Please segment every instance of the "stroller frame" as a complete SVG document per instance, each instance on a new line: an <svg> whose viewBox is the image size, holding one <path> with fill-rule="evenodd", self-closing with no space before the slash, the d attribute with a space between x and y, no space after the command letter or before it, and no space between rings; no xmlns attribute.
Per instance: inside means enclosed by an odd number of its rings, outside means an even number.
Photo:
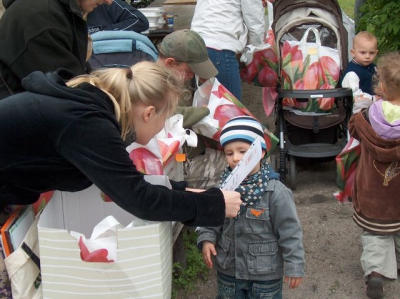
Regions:
<svg viewBox="0 0 400 299"><path fill-rule="evenodd" d="M282 89L278 86L277 91L278 95L275 105L276 127L275 133L279 139L279 164L277 157L271 157L271 162L280 175L281 182L285 183L288 172L286 161L290 161L290 186L292 190L296 189L296 158L315 158L320 161L325 161L338 155L343 149L349 138L347 125L351 115L352 101L352 90L348 88L334 88L328 89L308 90ZM276 40L278 60L280 64L278 71L278 76L282 81L282 59L280 51L280 42L290 37L299 38L296 34L301 32L292 29L320 26L333 33L336 37L336 46L340 60L340 71L343 72L347 65L349 54L349 32L343 22L343 14L337 0L282 0L274 2L273 13L274 19L272 25ZM285 98L295 99L299 102L316 101L321 98L334 98L337 110L324 114L315 113L305 119L306 124L301 124L298 131L293 130L292 136L297 137L289 140L288 119L295 120L300 125L302 116L291 116L285 117L285 111L283 104ZM290 123L291 129L297 129L294 123ZM309 139L316 142L308 143Z"/></svg>
<svg viewBox="0 0 400 299"><path fill-rule="evenodd" d="M351 115L352 103L352 90L349 88L336 88L338 89L315 90L282 90L278 91L278 96L276 108L277 122L276 130L279 140L279 164L276 157L271 157L273 165L280 175L280 180L286 184L286 176L288 173L286 162L288 159L290 163L290 186L293 191L297 188L297 183L296 157L303 158L325 158L337 156L343 149L346 144L349 137L348 129L347 125ZM282 102L284 98L296 98L300 101L314 100L316 98L335 98L336 102L342 101L343 107L346 112L344 120L342 123L343 138L339 138L335 144L327 143L306 143L299 145L293 145L285 135L286 131L285 125L284 112Z"/></svg>

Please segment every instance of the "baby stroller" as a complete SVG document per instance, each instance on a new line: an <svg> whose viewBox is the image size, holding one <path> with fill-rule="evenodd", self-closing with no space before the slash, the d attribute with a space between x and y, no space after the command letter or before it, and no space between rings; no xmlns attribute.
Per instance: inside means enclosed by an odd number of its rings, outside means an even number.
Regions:
<svg viewBox="0 0 400 299"><path fill-rule="evenodd" d="M88 62L93 69L108 67L128 67L140 61L146 60L151 61L156 61L158 57L158 51L148 37L132 31L102 31L92 34L91 36L93 43L93 49L92 54L88 61Z"/></svg>
<svg viewBox="0 0 400 299"><path fill-rule="evenodd" d="M293 191L296 187L296 160L310 158L314 161L324 162L331 160L341 152L348 139L347 124L351 114L352 93L350 89L337 88L340 75L348 63L348 33L343 25L342 12L337 0L279 0L274 3L274 17L272 28L275 34L279 67L278 74L280 84L277 89L278 95L275 107L276 117L276 135L280 138L279 153L279 160L272 161L280 175L282 182L286 183L287 167L287 160L290 166L290 186Z"/></svg>

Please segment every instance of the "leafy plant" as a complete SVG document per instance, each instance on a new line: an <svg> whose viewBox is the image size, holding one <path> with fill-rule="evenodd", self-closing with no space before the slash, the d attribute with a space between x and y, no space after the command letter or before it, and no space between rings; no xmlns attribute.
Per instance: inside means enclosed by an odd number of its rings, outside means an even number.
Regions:
<svg viewBox="0 0 400 299"><path fill-rule="evenodd" d="M195 231L191 230L183 230L183 238L184 248L187 260L187 269L183 268L180 263L174 263L173 268L173 277L172 294L172 298L176 298L179 293L184 293L186 294L191 291L194 290L196 281L201 278L207 280L208 278L209 271L204 262L202 256L201 252L197 247L197 235Z"/></svg>
<svg viewBox="0 0 400 299"><path fill-rule="evenodd" d="M400 48L400 18L397 17L400 15L400 2L397 0L387 1L389 0L368 0L360 7L361 15L358 21L357 32L364 30L371 32L378 38L378 43L379 55L387 52L399 50Z"/></svg>

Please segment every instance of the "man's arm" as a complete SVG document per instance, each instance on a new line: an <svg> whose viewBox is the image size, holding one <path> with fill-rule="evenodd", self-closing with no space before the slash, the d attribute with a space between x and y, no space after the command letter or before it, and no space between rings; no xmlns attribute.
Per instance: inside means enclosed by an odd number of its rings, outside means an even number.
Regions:
<svg viewBox="0 0 400 299"><path fill-rule="evenodd" d="M104 30L113 30L130 31L134 31L139 33L145 31L149 28L149 23L146 17L138 10L124 1L118 0L114 0L112 5L108 6L107 8L113 23L112 25L104 28Z"/></svg>

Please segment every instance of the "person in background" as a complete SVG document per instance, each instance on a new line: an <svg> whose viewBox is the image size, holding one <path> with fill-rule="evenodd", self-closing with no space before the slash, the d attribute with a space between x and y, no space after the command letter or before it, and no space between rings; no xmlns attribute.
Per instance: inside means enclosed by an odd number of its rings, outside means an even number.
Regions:
<svg viewBox="0 0 400 299"><path fill-rule="evenodd" d="M32 72L38 70L43 72L54 71L58 68L67 68L76 75L84 74L87 68L86 61L91 50L88 46L88 36L86 24L84 17L97 6L104 3L111 4L113 0L34 0L2 0L6 10L0 21L0 38L1 42L0 59L0 100L12 94L24 91L20 81Z"/></svg>
<svg viewBox="0 0 400 299"><path fill-rule="evenodd" d="M349 123L350 135L360 141L361 153L353 188L353 205L354 211L353 218L356 224L363 229L361 237L363 247L361 262L367 287L367 296L372 299L379 299L384 297L383 286L385 278L390 279L397 279L400 267L400 168L399 164L400 156L400 53L394 52L386 54L379 59L377 71L378 83L375 89L381 99L374 102L370 102L371 106L352 116Z"/></svg>
<svg viewBox="0 0 400 299"><path fill-rule="evenodd" d="M192 30L185 29L183 30L178 30L166 36L158 46L159 56L157 63L175 71L181 79L191 90L193 94L196 88L208 80L216 76L218 71L208 57L207 49L203 39L199 34ZM205 155L206 147L202 138L198 134L198 142L196 147L184 145L183 151L186 155L186 160L184 164L184 176L190 186L198 188L205 188L214 187L218 181L219 175L223 170L222 156L219 151L208 149L208 153L212 153L218 161L211 159L209 154ZM210 110L206 107L192 107L193 96L181 99L175 113L183 115L183 127L188 130L206 116L210 114ZM189 169L195 164L201 160L201 166L194 169Z"/></svg>
<svg viewBox="0 0 400 299"><path fill-rule="evenodd" d="M87 15L87 24L89 35L99 31L133 31L139 33L146 31L149 27L149 23L146 17L139 10L122 0L115 0L109 5L100 5Z"/></svg>
<svg viewBox="0 0 400 299"><path fill-rule="evenodd" d="M342 87L352 88L354 102L353 109L353 113L357 113L363 108L370 106L372 102L377 99L373 90L373 83L372 81L373 77L376 73L376 66L373 62L378 53L376 36L366 31L361 31L355 37L353 43L353 48L350 50L353 57L352 61L349 63L344 73L344 76L341 83Z"/></svg>
<svg viewBox="0 0 400 299"><path fill-rule="evenodd" d="M265 23L264 19L265 9L263 8L262 1L240 0L228 1L198 0L196 6L193 18L191 24L191 29L197 32L204 40L207 47L210 59L216 67L218 71L217 80L224 86L239 100L241 100L242 94L239 67L237 56L242 53L247 44L251 44L255 46L259 45L263 42L265 34Z"/></svg>
<svg viewBox="0 0 400 299"><path fill-rule="evenodd" d="M214 257L218 280L218 298L247 298L258 299L265 298L282 299L282 282L288 283L290 288L296 288L301 284L304 274L305 261L302 240L302 231L291 191L280 182L278 174L274 172L266 160L262 159L240 184L236 191L240 192L243 203L237 217L233 219L227 219L222 226L198 228L198 236L197 243L203 254L203 258L208 268L212 269ZM233 117L222 129L220 139L228 166L222 174L220 184L225 181L257 137L261 138L263 158L267 151L262 127L259 122L249 116Z"/></svg>
<svg viewBox="0 0 400 299"><path fill-rule="evenodd" d="M13 204L24 205L35 203L41 193L52 190L80 191L94 184L122 208L140 218L153 221L179 221L187 225L201 226L206 225L221 225L226 217L234 217L237 213L241 202L239 193L232 191L222 191L215 187L203 192L186 192L186 182L171 182L174 190L148 184L132 162L123 140L130 132L134 132L136 142L145 145L163 128L166 119L175 111L177 103L183 92L179 80L165 68L153 62L142 61L129 68L111 68L95 70L89 75L78 76L64 83L71 74L65 70L60 70L55 73L34 72L25 78L22 83L27 92L8 97L0 102L0 204L5 205Z"/></svg>
<svg viewBox="0 0 400 299"><path fill-rule="evenodd" d="M177 72L181 79L185 83L191 83L196 75L200 84L207 80L216 76L218 71L208 57L208 53L204 41L199 34L192 30L184 29L179 30L167 35L158 46L159 55L157 63ZM186 101L182 98L177 108L176 113L184 115L183 124L183 128L189 128L211 112L207 107L192 107L192 97Z"/></svg>

